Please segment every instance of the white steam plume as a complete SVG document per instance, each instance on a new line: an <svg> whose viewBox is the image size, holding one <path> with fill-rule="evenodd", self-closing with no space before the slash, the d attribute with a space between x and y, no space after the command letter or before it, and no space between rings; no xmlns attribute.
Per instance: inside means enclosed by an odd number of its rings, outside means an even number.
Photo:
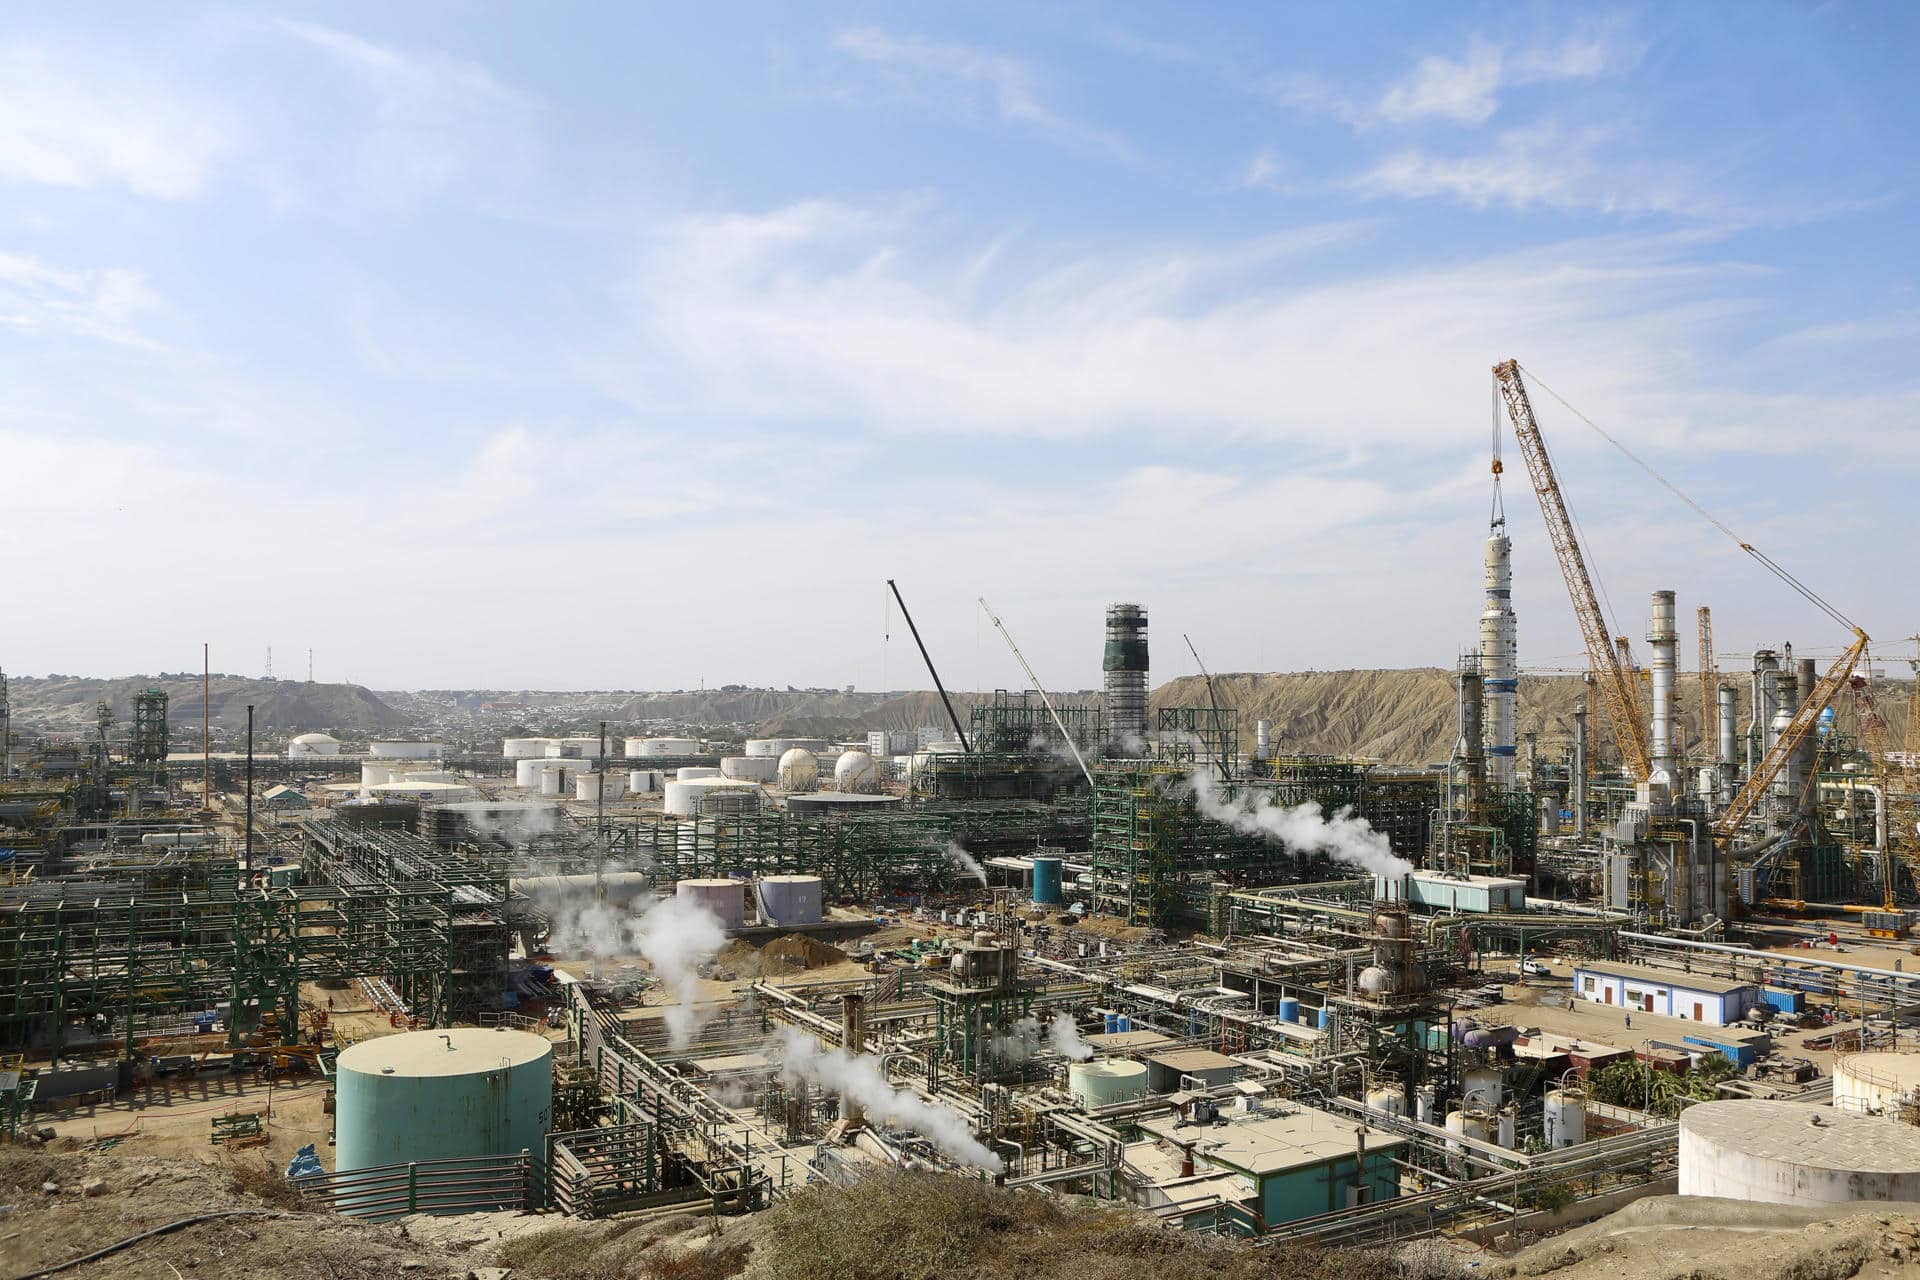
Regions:
<svg viewBox="0 0 1920 1280"><path fill-rule="evenodd" d="M984 888L987 884L987 876L983 866L964 849L958 842L949 841L946 847L946 856L966 873L976 878Z"/></svg>
<svg viewBox="0 0 1920 1280"><path fill-rule="evenodd" d="M841 1093L862 1107L873 1118L915 1131L930 1140L934 1146L952 1158L994 1173L1004 1172L1004 1161L975 1138L965 1120L956 1112L923 1099L912 1092L894 1088L885 1078L879 1059L871 1055L850 1056L842 1049L823 1052L810 1036L794 1027L784 1032L782 1075L790 1087L804 1080Z"/></svg>
<svg viewBox="0 0 1920 1280"><path fill-rule="evenodd" d="M563 906L553 912L549 946L558 952L604 958L637 953L646 959L662 988L673 996L674 1003L666 1008L664 1018L672 1048L684 1050L711 1014L696 1007L699 973L727 943L724 923L716 913L692 899L669 897L654 901L637 914L602 902Z"/></svg>
<svg viewBox="0 0 1920 1280"><path fill-rule="evenodd" d="M1055 1016L1048 1029L1048 1042L1053 1051L1073 1061L1083 1061L1092 1057L1094 1051L1080 1036L1073 1015L1063 1011Z"/></svg>
<svg viewBox="0 0 1920 1280"><path fill-rule="evenodd" d="M1325 853L1336 860L1357 867L1377 876L1396 878L1412 873L1413 864L1393 853L1389 838L1345 806L1328 816L1317 802L1309 801L1292 807L1277 805L1266 793L1256 791L1249 797L1234 802L1220 794L1218 771L1206 766L1195 770L1189 778L1199 814L1243 832L1278 840L1296 851Z"/></svg>

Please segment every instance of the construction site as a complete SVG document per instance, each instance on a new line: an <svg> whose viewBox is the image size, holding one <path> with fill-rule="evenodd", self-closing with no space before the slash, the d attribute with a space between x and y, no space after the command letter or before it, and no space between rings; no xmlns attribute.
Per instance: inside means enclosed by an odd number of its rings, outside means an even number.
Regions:
<svg viewBox="0 0 1920 1280"><path fill-rule="evenodd" d="M222 739L155 688L66 735L11 728L0 698L0 1143L85 1156L262 1154L291 1201L332 1221L515 1213L542 1224L697 1213L720 1229L806 1195L918 1170L1130 1213L1150 1228L1261 1247L1517 1249L1660 1196L1739 1198L1798 1209L1920 1198L1920 955L1920 713L1905 640L1876 640L1763 552L1744 546L1792 600L1813 602L1833 633L1779 640L1721 668L1707 603L1652 591L1641 638L1611 625L1517 361L1491 370L1497 405L1491 526L1458 532L1458 554L1484 563L1484 596L1461 609L1446 760L1308 754L1201 680L1184 705L1153 694L1148 603L1118 602L1085 626L1106 677L1098 695L1052 694L985 599L981 611L1028 679L1026 686L963 697L942 685L936 639L910 631L941 721L849 739L723 736L695 728L504 737L483 750L415 735L351 741L309 728ZM1511 559L1518 538L1551 547L1587 652L1579 699L1564 723L1523 706ZM1514 443L1541 524L1503 507L1501 439ZM78 1249L70 1239L28 1259L49 1268Z"/></svg>

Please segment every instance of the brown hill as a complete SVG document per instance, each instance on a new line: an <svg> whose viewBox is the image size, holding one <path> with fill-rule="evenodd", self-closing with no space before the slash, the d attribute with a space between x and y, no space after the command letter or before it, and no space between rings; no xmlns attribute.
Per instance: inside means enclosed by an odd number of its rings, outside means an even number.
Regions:
<svg viewBox="0 0 1920 1280"><path fill-rule="evenodd" d="M215 675L210 682L211 719L216 728L245 729L247 704L254 704L256 729L273 730L372 732L404 725L406 719L362 686ZM132 719L134 695L153 686L169 693L168 720L175 730L200 724L204 700L200 674L164 673L158 676L136 676L106 679L61 676L9 678L9 685L16 727L66 731L91 731L98 702L106 699L121 730Z"/></svg>

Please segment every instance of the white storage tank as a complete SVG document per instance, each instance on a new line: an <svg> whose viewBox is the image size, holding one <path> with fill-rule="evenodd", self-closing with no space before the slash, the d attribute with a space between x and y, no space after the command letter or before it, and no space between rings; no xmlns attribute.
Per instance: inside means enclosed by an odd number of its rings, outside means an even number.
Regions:
<svg viewBox="0 0 1920 1280"><path fill-rule="evenodd" d="M340 742L328 734L315 732L298 735L289 742L287 753L288 758L296 758L312 756L337 756L340 752Z"/></svg>
<svg viewBox="0 0 1920 1280"><path fill-rule="evenodd" d="M360 771L360 786L367 787L384 784L393 781L395 772L390 766L363 761Z"/></svg>
<svg viewBox="0 0 1920 1280"><path fill-rule="evenodd" d="M456 1027L444 1030L408 1032L363 1040L342 1051L337 1059L335 1168L340 1172L434 1160L529 1154L537 1169L544 1158L552 1108L552 1046L545 1038L521 1031ZM430 1202L420 1206L423 1212L470 1212L479 1205L466 1204L438 1210Z"/></svg>
<svg viewBox="0 0 1920 1280"><path fill-rule="evenodd" d="M1143 1063L1126 1059L1107 1058L1070 1064L1068 1075L1069 1094L1084 1108L1093 1109L1137 1100L1145 1096L1148 1090L1148 1067Z"/></svg>
<svg viewBox="0 0 1920 1280"><path fill-rule="evenodd" d="M692 781L702 779L718 778L722 776L721 771L717 767L703 766L685 766L676 770L674 775L676 780L683 781Z"/></svg>
<svg viewBox="0 0 1920 1280"><path fill-rule="evenodd" d="M535 737L503 739L503 759L516 761L524 759L544 757L548 739Z"/></svg>
<svg viewBox="0 0 1920 1280"><path fill-rule="evenodd" d="M823 883L821 877L810 875L774 875L762 877L758 882L758 900L761 917L766 923L789 927L819 924L823 917Z"/></svg>
<svg viewBox="0 0 1920 1280"><path fill-rule="evenodd" d="M697 741L690 738L655 737L642 739L627 738L625 750L627 758L642 758L660 756L689 756L699 754Z"/></svg>
<svg viewBox="0 0 1920 1280"><path fill-rule="evenodd" d="M1793 1205L1814 1206L1869 1200L1920 1201L1920 1128L1836 1109L1783 1101L1745 1099L1699 1103L1680 1113L1678 1193Z"/></svg>
<svg viewBox="0 0 1920 1280"><path fill-rule="evenodd" d="M575 797L577 801L588 802L599 802L604 798L611 799L612 795L606 793L604 786L604 774L593 772L582 772L575 776Z"/></svg>
<svg viewBox="0 0 1920 1280"><path fill-rule="evenodd" d="M568 772L562 768L548 768L541 771L539 788L541 796L557 797L562 796Z"/></svg>
<svg viewBox="0 0 1920 1280"><path fill-rule="evenodd" d="M720 775L737 780L757 783L773 783L778 778L779 764L778 758L767 756L734 756L721 758Z"/></svg>
<svg viewBox="0 0 1920 1280"><path fill-rule="evenodd" d="M530 788L538 787L540 783L540 776L546 765L545 759L537 757L520 757L515 764L515 786Z"/></svg>
<svg viewBox="0 0 1920 1280"><path fill-rule="evenodd" d="M664 775L658 770L630 770L628 776L628 791L637 794L647 794L658 793L661 789Z"/></svg>
<svg viewBox="0 0 1920 1280"><path fill-rule="evenodd" d="M757 786L717 777L689 779L665 782L663 808L667 814L681 816L697 816L707 813L733 813L758 811L762 792Z"/></svg>
<svg viewBox="0 0 1920 1280"><path fill-rule="evenodd" d="M1382 1086L1368 1089L1365 1095L1365 1103L1368 1108L1401 1117L1407 1115L1404 1094L1399 1088Z"/></svg>
<svg viewBox="0 0 1920 1280"><path fill-rule="evenodd" d="M1504 1075L1500 1070L1493 1068L1474 1068L1464 1074L1462 1092L1465 1100L1490 1112L1498 1111L1504 1100Z"/></svg>
<svg viewBox="0 0 1920 1280"><path fill-rule="evenodd" d="M842 754L836 762L834 774L836 788L841 791L856 793L872 793L878 789L879 779L877 767L872 757L865 750L851 750Z"/></svg>
<svg viewBox="0 0 1920 1280"><path fill-rule="evenodd" d="M777 758L786 749L783 740L775 739L746 739L743 750L747 756Z"/></svg>
<svg viewBox="0 0 1920 1280"><path fill-rule="evenodd" d="M728 879L689 879L678 881L675 886L675 895L704 907L713 912L728 930L737 930L742 927L744 916L744 882Z"/></svg>
<svg viewBox="0 0 1920 1280"><path fill-rule="evenodd" d="M387 759L439 759L444 753L444 744L438 742L417 740L375 740L370 743L369 754L376 758Z"/></svg>
<svg viewBox="0 0 1920 1280"><path fill-rule="evenodd" d="M1585 1096L1581 1091L1573 1089L1549 1089L1544 1096L1544 1134L1550 1150L1581 1144L1586 1140L1586 1121Z"/></svg>
<svg viewBox="0 0 1920 1280"><path fill-rule="evenodd" d="M790 748L779 757L778 763L777 782L780 789L789 792L810 792L817 783L819 772L818 758L813 753L803 748Z"/></svg>
<svg viewBox="0 0 1920 1280"><path fill-rule="evenodd" d="M1902 1107L1920 1095L1920 1053L1886 1051L1866 1051L1849 1054L1839 1059L1833 1071L1832 1105L1839 1109L1873 1115L1897 1114Z"/></svg>

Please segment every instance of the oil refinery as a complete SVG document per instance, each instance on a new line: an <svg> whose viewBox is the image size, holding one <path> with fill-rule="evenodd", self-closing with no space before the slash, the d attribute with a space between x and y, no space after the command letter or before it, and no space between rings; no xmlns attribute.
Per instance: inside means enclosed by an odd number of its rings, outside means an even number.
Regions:
<svg viewBox="0 0 1920 1280"><path fill-rule="evenodd" d="M1204 699L1175 702L1151 685L1147 604L1119 601L1084 625L1106 680L1100 694L1050 693L985 600L982 616L1031 680L1026 688L950 694L934 638L911 632L945 722L840 736L744 736L690 723L513 733L482 750L417 732L360 740L307 727L213 745L204 716L170 719L166 690L140 692L125 727L105 701L85 734L0 732L0 1136L17 1143L97 1131L137 1097L145 1133L214 1078L313 1090L306 1131L247 1090L190 1122L210 1146L297 1144L286 1181L311 1205L369 1219L507 1209L591 1219L678 1206L724 1217L768 1210L807 1186L917 1168L1110 1202L1187 1232L1351 1247L1556 1231L1673 1191L1800 1205L1920 1197L1920 971L1907 971L1920 855L1920 723L1912 688L1878 676L1865 631L1759 551L1745 549L1846 635L1837 658L1795 657L1787 636L1722 674L1707 604L1651 592L1642 667L1610 622L1517 361L1498 364L1491 527L1458 531L1458 555L1484 568L1478 616L1462 599L1447 759L1390 761L1294 751L1286 726L1242 717L1202 666ZM1514 544L1550 547L1587 649L1579 701L1564 719L1536 710L1513 605ZM1544 522L1508 518L1498 442L1510 432ZM1701 640L1693 670L1683 669L1681 619L1693 607Z"/></svg>

